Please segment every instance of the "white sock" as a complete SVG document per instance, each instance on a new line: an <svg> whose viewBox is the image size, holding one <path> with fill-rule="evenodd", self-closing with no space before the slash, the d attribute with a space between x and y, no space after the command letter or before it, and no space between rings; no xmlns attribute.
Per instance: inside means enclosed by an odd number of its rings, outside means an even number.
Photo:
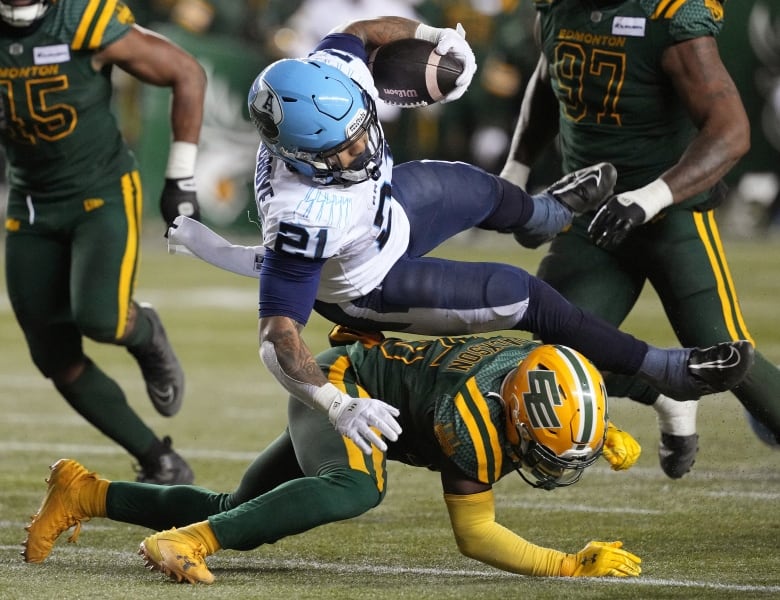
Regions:
<svg viewBox="0 0 780 600"><path fill-rule="evenodd" d="M678 436L688 436L696 433L696 416L698 405L698 400L684 401L678 401L661 394L658 398L651 406L656 410L659 427L661 432Z"/></svg>

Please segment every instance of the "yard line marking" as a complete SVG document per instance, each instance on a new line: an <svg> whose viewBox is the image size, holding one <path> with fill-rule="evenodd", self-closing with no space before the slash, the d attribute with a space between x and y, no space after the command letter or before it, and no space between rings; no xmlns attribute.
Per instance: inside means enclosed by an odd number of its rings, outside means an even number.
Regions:
<svg viewBox="0 0 780 600"><path fill-rule="evenodd" d="M128 456L122 447L93 444L47 443L5 441L0 443L0 452L15 452L20 453L43 452L56 456L73 455ZM188 458L203 458L221 460L245 462L256 458L261 449L249 452L243 451L232 451L192 448L176 448L180 452L186 454Z"/></svg>
<svg viewBox="0 0 780 600"><path fill-rule="evenodd" d="M222 556L209 557L209 568L219 579L220 573L229 574L233 566L245 569L253 569L260 573L265 570L276 569L331 572L349 575L357 573L376 575L415 575L441 577L506 578L522 578L522 576L498 570L447 569L436 567L419 567L372 565L364 563L334 563L304 559L279 559L248 556ZM649 578L641 577L635 578L553 578L545 577L522 579L526 582L552 580L561 585L577 585L599 583L611 585L623 585L653 587L673 587L707 589L735 592L752 592L772 594L780 593L780 585L760 585L672 579ZM61 556L67 553L78 554L80 558L91 553L104 558L108 555L131 561L138 560L137 553L88 548L80 545L78 547L66 546L56 548ZM27 568L25 563L7 565L10 570ZM0 549L17 549L17 546L0 546Z"/></svg>

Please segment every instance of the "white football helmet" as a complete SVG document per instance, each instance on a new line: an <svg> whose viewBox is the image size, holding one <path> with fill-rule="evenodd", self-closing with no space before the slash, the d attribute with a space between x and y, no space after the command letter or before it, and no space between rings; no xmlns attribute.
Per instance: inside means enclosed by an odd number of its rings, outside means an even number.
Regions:
<svg viewBox="0 0 780 600"><path fill-rule="evenodd" d="M584 356L572 349L559 345L540 345L521 361L518 367L507 375L502 385L501 393L506 413L506 430L509 447L508 452L522 478L532 486L548 490L577 483L584 469L595 462L602 452L607 426L607 397L605 385L601 374Z"/></svg>
<svg viewBox="0 0 780 600"><path fill-rule="evenodd" d="M49 0L0 0L0 19L12 26L17 27L28 27L44 16L49 7Z"/></svg>

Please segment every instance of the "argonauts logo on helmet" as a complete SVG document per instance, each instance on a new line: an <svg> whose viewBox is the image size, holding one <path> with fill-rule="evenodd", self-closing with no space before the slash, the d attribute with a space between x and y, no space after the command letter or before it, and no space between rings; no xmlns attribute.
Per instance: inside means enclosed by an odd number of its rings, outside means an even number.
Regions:
<svg viewBox="0 0 780 600"><path fill-rule="evenodd" d="M251 90L255 95L254 99L250 102L250 115L251 119L262 136L275 143L279 137L279 125L283 119L283 110L280 102L274 91L260 84L259 84L256 90Z"/></svg>

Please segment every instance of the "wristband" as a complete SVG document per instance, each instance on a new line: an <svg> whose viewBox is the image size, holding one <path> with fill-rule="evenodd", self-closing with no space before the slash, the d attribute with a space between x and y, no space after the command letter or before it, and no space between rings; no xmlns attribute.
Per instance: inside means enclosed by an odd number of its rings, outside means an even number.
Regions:
<svg viewBox="0 0 780 600"><path fill-rule="evenodd" d="M316 405L327 413L330 413L330 408L337 408L341 404L341 400L343 396L342 392L331 383L329 382L316 389L312 397Z"/></svg>
<svg viewBox="0 0 780 600"><path fill-rule="evenodd" d="M663 209L673 204L673 196L671 191L667 184L660 177L645 186L622 194L618 194L618 201L623 198L640 206L645 211L645 219L644 223L646 223L655 216Z"/></svg>
<svg viewBox="0 0 780 600"><path fill-rule="evenodd" d="M530 173L530 167L513 159L508 159L499 176L524 189L526 189L527 184Z"/></svg>
<svg viewBox="0 0 780 600"><path fill-rule="evenodd" d="M442 28L432 27L426 24L420 23L417 28L414 35L415 39L421 39L426 40L434 44L438 42L441 35Z"/></svg>
<svg viewBox="0 0 780 600"><path fill-rule="evenodd" d="M169 179L175 179L190 178L194 176L196 158L197 156L197 144L183 141L173 141L170 147L165 175Z"/></svg>

